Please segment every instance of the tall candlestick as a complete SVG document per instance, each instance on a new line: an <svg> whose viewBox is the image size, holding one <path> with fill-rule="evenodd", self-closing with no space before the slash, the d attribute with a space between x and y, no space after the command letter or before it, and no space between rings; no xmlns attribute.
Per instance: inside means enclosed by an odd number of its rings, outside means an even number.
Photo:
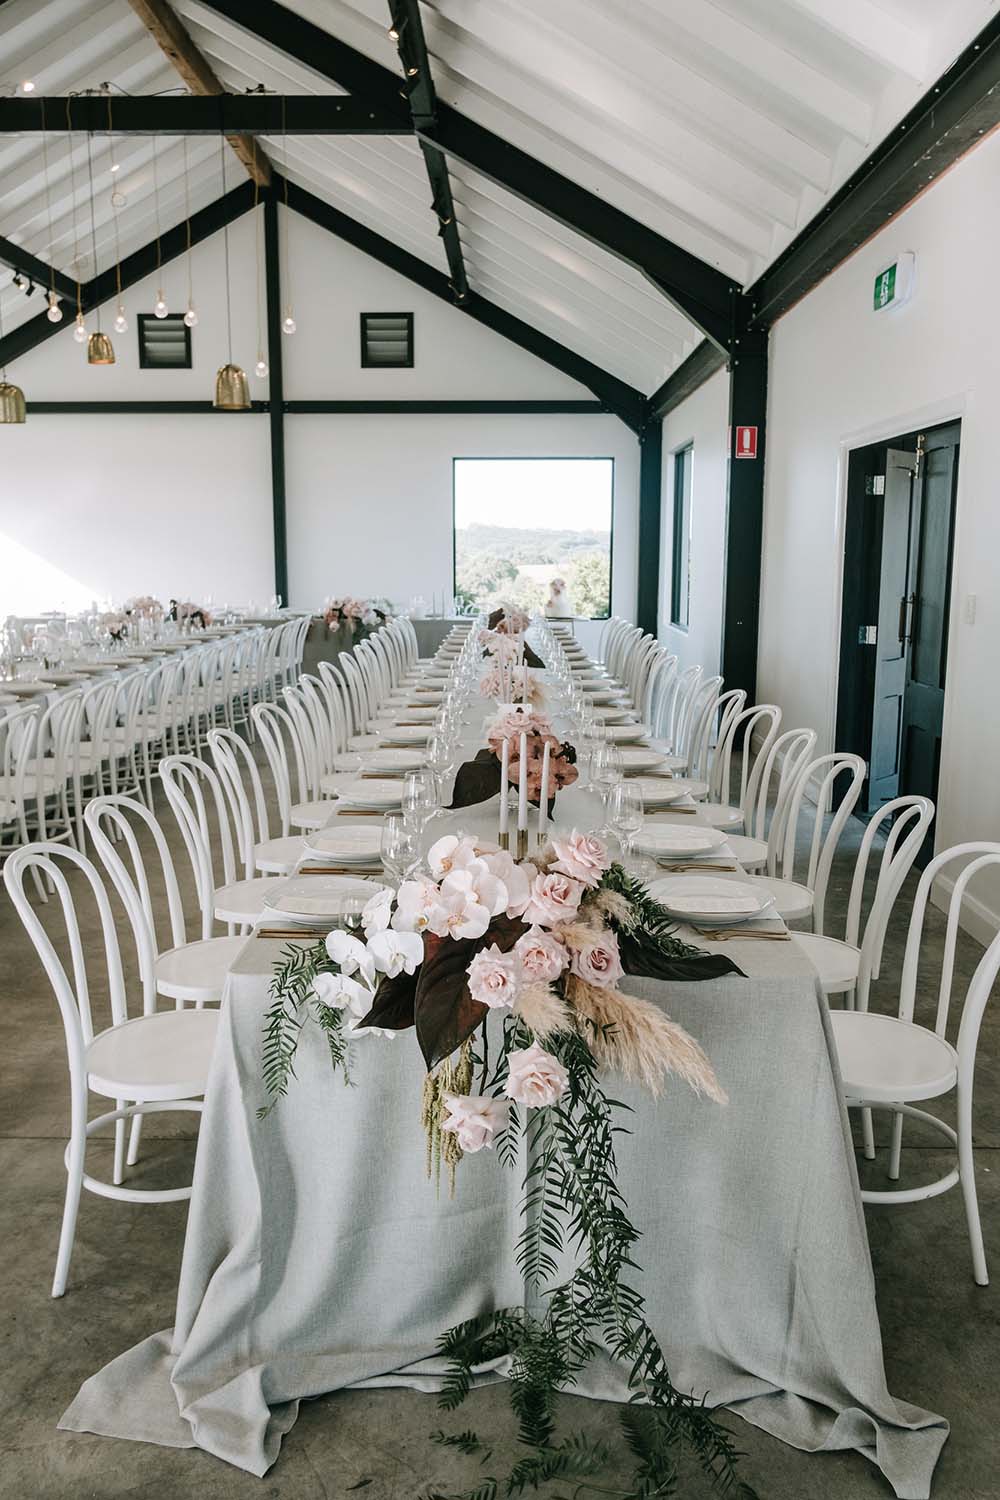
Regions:
<svg viewBox="0 0 1000 1500"><path fill-rule="evenodd" d="M520 756L519 765L518 800L518 830L526 830L528 826L527 811L527 734L521 731L519 739L519 750Z"/></svg>
<svg viewBox="0 0 1000 1500"><path fill-rule="evenodd" d="M499 819L499 829L502 844L509 836L508 828L509 808L508 794L509 790L509 756L510 750L509 737L505 737L502 742L501 753L501 785Z"/></svg>
<svg viewBox="0 0 1000 1500"><path fill-rule="evenodd" d="M550 770L550 744L547 739L544 746L541 776L538 825L538 839L539 845L543 844L547 827L548 815L549 776Z"/></svg>
<svg viewBox="0 0 1000 1500"><path fill-rule="evenodd" d="M528 700L528 678L525 651L523 641L522 640L520 655L522 683L522 702L527 704Z"/></svg>

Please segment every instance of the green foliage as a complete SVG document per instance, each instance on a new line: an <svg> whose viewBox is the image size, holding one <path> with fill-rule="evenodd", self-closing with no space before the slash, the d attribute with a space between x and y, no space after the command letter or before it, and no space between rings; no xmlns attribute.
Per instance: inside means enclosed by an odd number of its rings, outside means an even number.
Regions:
<svg viewBox="0 0 1000 1500"><path fill-rule="evenodd" d="M530 1454L517 1462L507 1479L507 1496L522 1494L527 1487L535 1489L541 1484L558 1478L593 1475L608 1463L610 1454L606 1444L588 1439L583 1432L571 1434L561 1445Z"/></svg>
<svg viewBox="0 0 1000 1500"><path fill-rule="evenodd" d="M454 1447L468 1456L481 1456L480 1461L484 1463L488 1461L492 1452L479 1438L477 1434L469 1428L457 1434L447 1434L440 1430L431 1433L431 1441L443 1446Z"/></svg>
<svg viewBox="0 0 1000 1500"><path fill-rule="evenodd" d="M343 1030L343 1014L317 1001L313 995L313 985L318 973L334 971L323 942L309 947L287 947L282 952L272 974L269 991L272 1003L265 1014L262 1041L262 1078L269 1100L256 1112L259 1119L265 1118L285 1095L294 1072L294 1062L303 1026L312 1015L326 1034L333 1068L343 1070L345 1083L350 1083L348 1042Z"/></svg>
<svg viewBox="0 0 1000 1500"><path fill-rule="evenodd" d="M568 588L571 603L575 613L588 618L607 618L609 614L610 596L610 555L608 551L586 553L575 557L569 569Z"/></svg>
<svg viewBox="0 0 1000 1500"><path fill-rule="evenodd" d="M621 864L615 862L603 876L601 886L624 897L630 905L631 914L627 925L609 916L610 925L619 933L641 940L644 944L655 945L666 957L696 957L704 951L671 935L677 923L662 905L649 896L643 881L627 872Z"/></svg>

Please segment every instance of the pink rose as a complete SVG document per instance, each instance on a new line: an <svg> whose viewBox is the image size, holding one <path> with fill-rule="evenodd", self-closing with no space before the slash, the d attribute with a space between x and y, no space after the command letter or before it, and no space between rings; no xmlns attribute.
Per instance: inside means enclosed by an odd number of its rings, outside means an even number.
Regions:
<svg viewBox="0 0 1000 1500"><path fill-rule="evenodd" d="M603 932L573 951L570 966L572 972L587 983L603 988L613 988L624 973L616 937L612 932Z"/></svg>
<svg viewBox="0 0 1000 1500"><path fill-rule="evenodd" d="M547 873L539 873L532 884L531 897L523 915L526 925L537 924L547 928L575 918L584 889L580 882L558 871L551 871Z"/></svg>
<svg viewBox="0 0 1000 1500"><path fill-rule="evenodd" d="M467 969L469 990L473 1000L492 1008L511 1007L520 987L519 960L512 954L503 954L495 943L490 948L481 950L474 956Z"/></svg>
<svg viewBox="0 0 1000 1500"><path fill-rule="evenodd" d="M444 1094L443 1098L448 1114L441 1124L441 1130L455 1134L463 1151L472 1154L484 1148L493 1149L493 1136L507 1125L508 1107L502 1100L484 1096Z"/></svg>
<svg viewBox="0 0 1000 1500"><path fill-rule="evenodd" d="M527 1049L512 1049L508 1054L508 1077L504 1092L510 1099L529 1107L543 1107L556 1103L562 1096L568 1087L568 1072L558 1060L534 1042Z"/></svg>
<svg viewBox="0 0 1000 1500"><path fill-rule="evenodd" d="M565 947L553 934L546 932L537 926L533 926L515 944L513 952L519 959L523 975L529 982L551 982L557 979L567 965L568 957Z"/></svg>
<svg viewBox="0 0 1000 1500"><path fill-rule="evenodd" d="M601 875L610 868L612 861L605 846L592 835L581 833L574 829L568 837L553 837L550 842L556 858L550 866L551 870L561 872L589 887L595 887L599 884Z"/></svg>

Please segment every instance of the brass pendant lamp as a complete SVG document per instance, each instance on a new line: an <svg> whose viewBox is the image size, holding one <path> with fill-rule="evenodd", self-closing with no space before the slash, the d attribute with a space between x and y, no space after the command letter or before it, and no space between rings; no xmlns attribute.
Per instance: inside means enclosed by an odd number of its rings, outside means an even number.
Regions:
<svg viewBox="0 0 1000 1500"><path fill-rule="evenodd" d="M87 361L89 365L100 366L108 366L115 363L115 353L110 337L101 330L100 315L100 305L97 305L97 330L89 335L87 346ZM88 178L89 182L92 250L94 275L97 275L97 255L95 205L92 153L92 132L88 132L87 141Z"/></svg>
<svg viewBox="0 0 1000 1500"><path fill-rule="evenodd" d="M24 424L26 417L26 406L22 388L6 380L6 367L0 368L0 425ZM0 342L3 338L2 308L0 308Z"/></svg>
<svg viewBox="0 0 1000 1500"><path fill-rule="evenodd" d="M233 362L232 345L230 267L228 229L228 222L224 228L227 330L228 361L217 372L213 406L220 411L247 411L252 409L246 372ZM225 172L225 138L220 136L223 197L226 191Z"/></svg>

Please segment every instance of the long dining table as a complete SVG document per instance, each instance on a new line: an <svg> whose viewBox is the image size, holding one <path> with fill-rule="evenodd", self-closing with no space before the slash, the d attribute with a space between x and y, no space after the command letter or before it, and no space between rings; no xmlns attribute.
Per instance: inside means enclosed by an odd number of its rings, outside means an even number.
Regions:
<svg viewBox="0 0 1000 1500"><path fill-rule="evenodd" d="M229 974L201 1125L173 1328L154 1333L88 1379L61 1420L61 1427L175 1447L198 1447L258 1476L270 1469L302 1400L349 1387L400 1386L436 1391L445 1369L436 1347L443 1330L480 1312L533 1301L515 1261L526 1153L512 1171L485 1151L461 1161L454 1199L427 1179L419 1118L424 1069L411 1032L352 1040L352 1087L333 1074L325 1039L317 1027L303 1030L292 1088L272 1113L262 1120L261 1030L274 966L285 941L250 936ZM719 945L682 930L689 940L732 956L743 975L685 983L630 978L621 987L660 1005L703 1045L730 1099L722 1108L673 1083L656 1099L615 1079L613 1093L635 1112L617 1148L619 1182L635 1226L648 1319L666 1354L674 1383L806 1452L855 1449L880 1469L900 1500L925 1500L948 1428L946 1420L890 1394L886 1383L875 1291L851 1138L824 996L804 951L791 941L730 937ZM628 1399L626 1372L606 1357L594 1359L574 1384L574 1393L605 1400ZM593 829L602 819L595 794L571 786L556 798L556 826ZM496 838L495 800L437 817L434 834L460 830ZM687 798L655 820L700 821L697 804ZM469 752L480 742L485 704L469 716ZM482 1382L504 1379L503 1359L478 1373Z"/></svg>

